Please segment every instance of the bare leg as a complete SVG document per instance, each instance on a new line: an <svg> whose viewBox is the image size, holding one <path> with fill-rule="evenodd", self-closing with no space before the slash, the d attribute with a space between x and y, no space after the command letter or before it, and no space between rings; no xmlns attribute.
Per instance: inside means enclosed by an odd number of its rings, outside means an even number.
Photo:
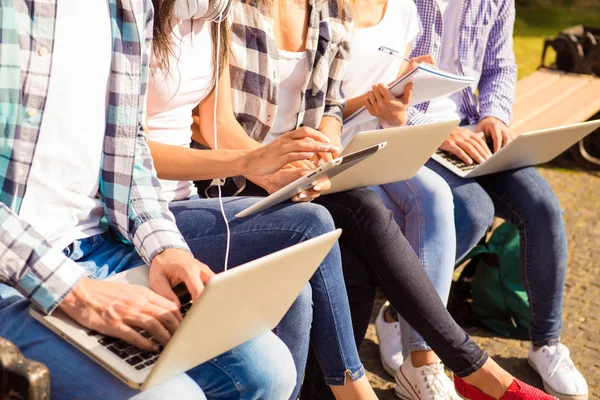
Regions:
<svg viewBox="0 0 600 400"><path fill-rule="evenodd" d="M376 395L371 387L366 375L355 381L353 381L347 374L346 380L346 384L342 386L330 386L331 389L336 399L341 400L364 400L377 399Z"/></svg>

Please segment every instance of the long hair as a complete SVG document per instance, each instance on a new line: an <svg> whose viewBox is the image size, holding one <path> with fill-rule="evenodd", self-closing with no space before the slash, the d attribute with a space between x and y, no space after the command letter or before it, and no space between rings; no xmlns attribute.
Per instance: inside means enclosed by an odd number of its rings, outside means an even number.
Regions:
<svg viewBox="0 0 600 400"><path fill-rule="evenodd" d="M153 55L159 68L167 75L169 71L169 57L173 55L171 43L172 28L172 18L175 6L177 0L152 0L154 7L154 17L153 40L152 45ZM211 33L213 45L213 69L216 65L218 59L219 67L218 76L220 77L225 68L228 67L228 55L230 48L230 34L229 25L226 20L220 23L220 48L217 55L217 43L219 36L219 31L216 23L211 23ZM215 79L214 75L210 86L214 88Z"/></svg>

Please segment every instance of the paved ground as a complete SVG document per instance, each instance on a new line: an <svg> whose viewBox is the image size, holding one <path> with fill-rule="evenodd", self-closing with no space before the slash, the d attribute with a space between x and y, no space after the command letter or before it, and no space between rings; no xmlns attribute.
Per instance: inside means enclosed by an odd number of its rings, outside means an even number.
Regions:
<svg viewBox="0 0 600 400"><path fill-rule="evenodd" d="M563 342L569 346L573 358L588 381L591 394L590 399L600 399L600 204L600 177L589 173L562 169L542 168L541 173L551 184L557 193L565 211L565 218L569 243L569 267L565 290ZM541 387L541 381L529 366L526 359L528 342L493 337L489 332L475 328L466 329L483 348L489 352L499 364L516 376L528 383ZM394 399L392 380L381 367L374 327L371 323L367 338L361 350L361 356L368 371L369 378L381 399Z"/></svg>

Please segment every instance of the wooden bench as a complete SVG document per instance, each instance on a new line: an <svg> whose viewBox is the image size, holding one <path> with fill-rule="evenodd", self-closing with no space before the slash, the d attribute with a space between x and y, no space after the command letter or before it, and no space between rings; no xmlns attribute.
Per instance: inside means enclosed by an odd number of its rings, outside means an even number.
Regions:
<svg viewBox="0 0 600 400"><path fill-rule="evenodd" d="M513 105L513 119L511 127L515 133L520 133L586 121L600 111L600 79L591 75L572 74L550 69L541 68L532 74L518 81L516 89L516 99Z"/></svg>

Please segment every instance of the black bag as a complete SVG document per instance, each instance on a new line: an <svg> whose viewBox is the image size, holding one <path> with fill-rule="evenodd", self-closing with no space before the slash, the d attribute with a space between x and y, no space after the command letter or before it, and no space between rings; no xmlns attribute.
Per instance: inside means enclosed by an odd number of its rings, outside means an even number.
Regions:
<svg viewBox="0 0 600 400"><path fill-rule="evenodd" d="M574 27L563 30L559 35L552 39L546 39L544 45L541 61L541 67L545 67L545 58L548 48L552 47L555 51L557 55L555 63L549 67L571 73L588 74L600 77L600 28L596 28L579 25Z"/></svg>

